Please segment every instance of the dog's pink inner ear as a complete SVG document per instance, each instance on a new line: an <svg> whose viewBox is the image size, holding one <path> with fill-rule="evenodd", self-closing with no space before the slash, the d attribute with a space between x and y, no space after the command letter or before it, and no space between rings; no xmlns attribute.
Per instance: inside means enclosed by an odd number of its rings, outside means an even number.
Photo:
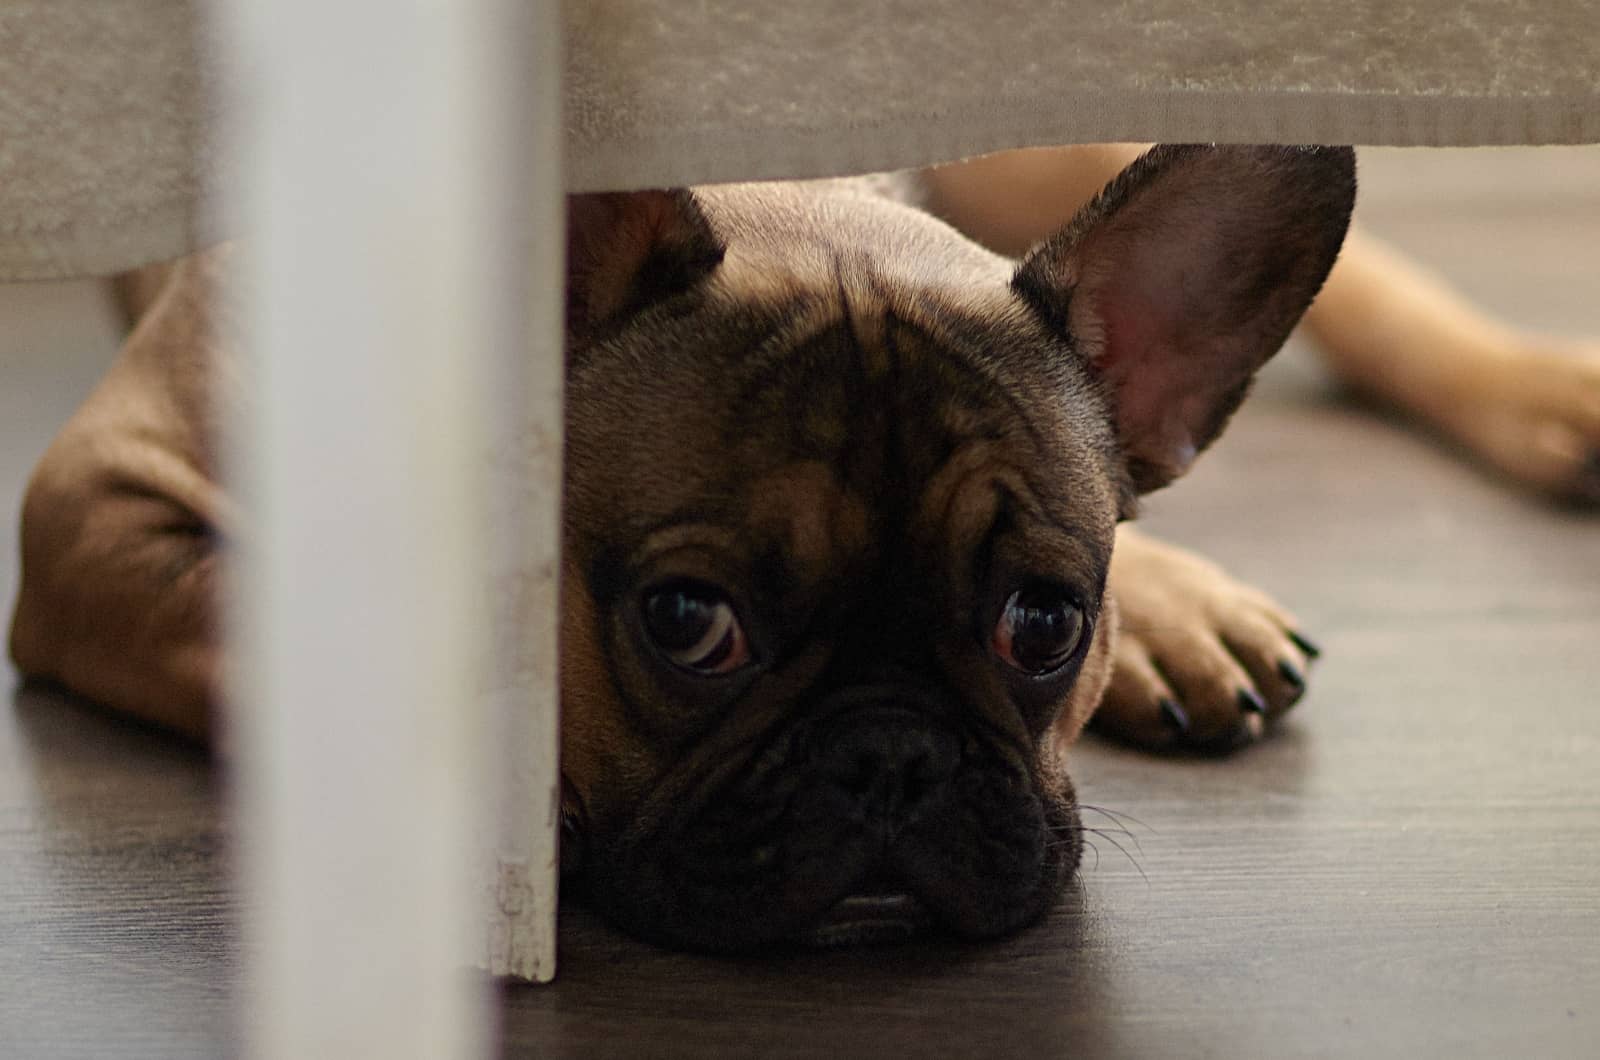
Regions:
<svg viewBox="0 0 1600 1060"><path fill-rule="evenodd" d="M1218 433L1244 396L1255 371L1278 349L1323 282L1345 234L1354 192L1353 157L1349 151L1269 147L1163 146L1142 157L1062 230L1032 253L1020 268L1013 285L1056 329L1065 332L1102 382L1112 407L1131 485L1139 492L1153 490L1182 474Z"/></svg>
<svg viewBox="0 0 1600 1060"><path fill-rule="evenodd" d="M1228 299L1223 276L1207 281L1206 270L1228 269L1230 263L1206 257L1203 247L1151 245L1135 240L1119 246L1120 234L1087 240L1090 256L1067 313L1068 326L1111 394L1131 480L1140 493L1161 486L1187 471L1201 450L1217 436L1245 395L1254 371L1280 346L1286 333L1272 337L1252 333L1260 322L1260 306L1240 305L1232 312L1219 303Z"/></svg>
<svg viewBox="0 0 1600 1060"><path fill-rule="evenodd" d="M568 197L567 240L567 305L568 329L579 333L688 289L709 274L723 258L724 249L692 193L682 188L621 193L595 193Z"/></svg>

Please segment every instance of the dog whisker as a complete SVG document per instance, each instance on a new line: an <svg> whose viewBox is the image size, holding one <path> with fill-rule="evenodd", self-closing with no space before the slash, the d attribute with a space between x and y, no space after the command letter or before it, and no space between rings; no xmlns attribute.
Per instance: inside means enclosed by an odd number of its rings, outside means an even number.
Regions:
<svg viewBox="0 0 1600 1060"><path fill-rule="evenodd" d="M1079 803L1077 807L1081 810L1091 811L1121 823L1125 821L1148 831L1152 834L1159 834L1158 830L1130 814L1094 805Z"/></svg>
<svg viewBox="0 0 1600 1060"><path fill-rule="evenodd" d="M1110 843L1120 851L1130 862L1148 886L1149 879L1138 859L1109 832L1100 829L1084 828L1084 832L1093 834Z"/></svg>
<svg viewBox="0 0 1600 1060"><path fill-rule="evenodd" d="M1119 834L1133 843L1135 849L1142 853L1142 848L1139 847L1138 839L1124 829L1118 828L1098 828L1090 826L1079 825L1073 829L1081 838L1090 835L1096 835L1107 837L1114 833ZM1050 845L1059 847L1067 844L1057 842Z"/></svg>
<svg viewBox="0 0 1600 1060"><path fill-rule="evenodd" d="M1110 833L1116 833L1126 838L1137 852L1142 855L1142 844L1138 836L1122 823L1118 816L1097 807L1080 805L1080 809L1088 809L1100 814L1112 823L1110 827L1100 828L1093 828L1080 824L1079 831L1089 831L1110 838ZM1137 825L1148 829L1148 826L1129 816L1127 819Z"/></svg>
<svg viewBox="0 0 1600 1060"><path fill-rule="evenodd" d="M1136 835L1126 829L1118 827L1119 828L1098 828L1093 830L1096 834L1100 834L1110 838L1113 833L1124 837L1138 854L1143 855L1142 845Z"/></svg>

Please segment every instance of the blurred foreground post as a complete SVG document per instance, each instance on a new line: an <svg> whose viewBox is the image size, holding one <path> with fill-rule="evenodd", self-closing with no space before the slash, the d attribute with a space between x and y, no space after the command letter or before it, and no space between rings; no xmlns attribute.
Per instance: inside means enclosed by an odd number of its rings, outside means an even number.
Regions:
<svg viewBox="0 0 1600 1060"><path fill-rule="evenodd" d="M401 3L225 0L221 29L232 50L246 238L241 243L252 415L237 437L236 481L249 513L234 615L238 662L232 737L239 756L240 853L247 894L245 1032L256 1057L474 1057L489 1050L487 983L470 964L537 979L553 972L555 729L554 616L560 452L560 192L555 145L557 6L498 0Z"/></svg>

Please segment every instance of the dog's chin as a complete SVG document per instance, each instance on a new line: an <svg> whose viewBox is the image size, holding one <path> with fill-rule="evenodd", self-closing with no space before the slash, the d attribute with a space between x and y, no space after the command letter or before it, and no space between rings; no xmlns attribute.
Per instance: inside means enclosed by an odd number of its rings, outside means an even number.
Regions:
<svg viewBox="0 0 1600 1060"><path fill-rule="evenodd" d="M793 933L786 941L810 948L827 949L878 944L906 942L933 932L936 922L932 913L920 899L904 891L889 891L881 893L857 893L846 896L827 909L818 921Z"/></svg>
<svg viewBox="0 0 1600 1060"><path fill-rule="evenodd" d="M979 941L1004 937L1040 919L1054 904L1077 865L1081 847L1076 809L1070 800L1027 800L1009 821L987 821L980 830L966 831L949 819L934 819L887 849L844 830L807 830L789 836L782 855L730 859L721 837L705 836L698 842L684 835L588 866L586 893L607 917L634 935L674 948L734 954L772 947L833 948L900 943L930 936ZM716 850L717 871L708 873L700 850Z"/></svg>

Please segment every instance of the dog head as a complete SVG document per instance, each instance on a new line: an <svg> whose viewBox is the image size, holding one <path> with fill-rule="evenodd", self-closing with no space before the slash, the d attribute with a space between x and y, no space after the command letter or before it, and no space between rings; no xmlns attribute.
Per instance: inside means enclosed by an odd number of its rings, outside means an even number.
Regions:
<svg viewBox="0 0 1600 1060"><path fill-rule="evenodd" d="M1145 493L1177 477L1224 426L1258 367L1278 348L1328 273L1347 226L1355 186L1349 150L1178 146L1154 149L1020 264L986 252L931 216L841 184L732 187L575 197L569 211L569 414L562 627L564 864L575 884L622 926L657 942L728 951L779 940L841 941L899 934L928 922L968 939L1000 935L1042 915L1076 865L1082 843L1063 751L1093 711L1108 679L1116 611L1104 588L1116 525Z"/></svg>

